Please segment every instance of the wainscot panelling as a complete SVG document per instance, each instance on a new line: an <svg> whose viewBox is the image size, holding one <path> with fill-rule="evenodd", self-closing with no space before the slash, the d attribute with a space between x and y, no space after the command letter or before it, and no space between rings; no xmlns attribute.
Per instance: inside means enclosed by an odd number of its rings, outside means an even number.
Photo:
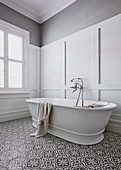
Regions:
<svg viewBox="0 0 121 170"><path fill-rule="evenodd" d="M103 89L99 91L99 96L100 100L105 101L112 102L116 104L117 104L118 107L117 107L111 116L109 123L107 127L108 130L110 130L121 133L121 89L111 89L113 90L109 89L107 89L103 90Z"/></svg>
<svg viewBox="0 0 121 170"><path fill-rule="evenodd" d="M40 97L40 72L41 72L40 67L40 62L41 52L41 48L37 47L33 45L29 45L29 97L32 98Z"/></svg>
<svg viewBox="0 0 121 170"><path fill-rule="evenodd" d="M73 83L69 81L73 78L75 78L79 77L83 78L84 92L85 90L84 97L86 99L92 99L91 92L92 88L93 74L93 68L92 70L93 62L93 52L94 40L93 36L94 32L92 30L90 31L82 31L67 38L66 43L66 83L67 87L69 87L73 85ZM75 95L76 94L72 93L72 89L71 88L71 92L68 96L69 91L67 91L67 93L66 97L69 98Z"/></svg>
<svg viewBox="0 0 121 170"><path fill-rule="evenodd" d="M0 96L0 122L11 120L17 119L30 116L29 110L27 105L25 101L29 96L29 93L14 93L10 92L12 93L1 93Z"/></svg>
<svg viewBox="0 0 121 170"><path fill-rule="evenodd" d="M98 85L97 83L98 89L97 87L98 99L101 100L111 102L113 102L117 104L117 107L111 116L107 129L117 132L120 132L121 134L121 50L120 46L121 42L121 18L120 14L118 18L116 15L116 19L114 16L111 21L111 19L107 20L107 24L105 21L105 24L101 24L98 30L99 31L98 38L99 48L98 53L99 51L98 62Z"/></svg>
<svg viewBox="0 0 121 170"><path fill-rule="evenodd" d="M121 111L121 90L116 90L118 89L114 90L116 89L112 90L108 90L110 89L106 90L100 90L100 100L104 101L104 100L109 102L113 102L119 106L117 107L112 115L113 119L115 116L116 115L120 115ZM121 121L121 116L120 119Z"/></svg>
<svg viewBox="0 0 121 170"><path fill-rule="evenodd" d="M28 109L28 104L26 103L26 99L29 98L33 98L40 97L40 55L41 49L38 47L31 45L29 45L29 60L25 61L29 63L28 67L27 76L30 78L26 80L28 85L26 89L27 92L18 92L0 93L0 122L17 119L30 116L29 107Z"/></svg>
<svg viewBox="0 0 121 170"><path fill-rule="evenodd" d="M43 93L44 98L45 97L54 98L63 98L63 90L57 89L59 90L55 89L57 90L53 89L55 90L49 89L51 90L47 89L46 91L44 88Z"/></svg>
<svg viewBox="0 0 121 170"><path fill-rule="evenodd" d="M86 87L85 86L83 90L84 94L84 99L86 100L89 99L87 100L92 100L93 93L91 89L89 89ZM73 94L73 89L69 90L71 89L67 90L66 91L66 98L71 99L77 99L78 95L79 92L77 91L76 90ZM81 101L81 96L80 99Z"/></svg>
<svg viewBox="0 0 121 170"><path fill-rule="evenodd" d="M121 21L117 21L117 22L105 25L100 28L100 82L101 84L110 83L121 83Z"/></svg>
<svg viewBox="0 0 121 170"><path fill-rule="evenodd" d="M109 123L107 129L114 131L121 132L121 71L121 50L120 46L121 42L121 14L116 16L95 25L87 28L71 35L62 39L42 47L42 59L41 63L42 65L41 82L42 84L41 89L43 97L50 97L73 98L77 99L77 92L73 93L71 92L74 90L69 88L74 84L69 81L75 77L82 77L84 81L84 99L87 99L96 101L101 100L109 102L113 102L117 104L117 108L112 115Z"/></svg>
<svg viewBox="0 0 121 170"><path fill-rule="evenodd" d="M41 62L42 74L42 80L41 78L42 85L41 83L42 91L42 96L45 97L49 97L64 98L64 93L63 89L64 83L64 69L65 51L65 45L64 41L59 41L55 43L53 43L47 46L42 48L42 58Z"/></svg>

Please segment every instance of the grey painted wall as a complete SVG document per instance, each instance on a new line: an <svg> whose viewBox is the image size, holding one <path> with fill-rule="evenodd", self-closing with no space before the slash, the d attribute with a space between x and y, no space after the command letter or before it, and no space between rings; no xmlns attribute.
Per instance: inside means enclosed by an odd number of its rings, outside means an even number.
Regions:
<svg viewBox="0 0 121 170"><path fill-rule="evenodd" d="M42 45L45 45L49 43L69 35L80 30L95 24L111 17L120 13L121 13L121 0L78 0L70 6L59 13L44 23L42 25Z"/></svg>
<svg viewBox="0 0 121 170"><path fill-rule="evenodd" d="M30 43L37 46L41 46L41 25L32 20L21 14L12 9L1 3L0 4L0 19L1 19L12 24L24 29L30 32Z"/></svg>

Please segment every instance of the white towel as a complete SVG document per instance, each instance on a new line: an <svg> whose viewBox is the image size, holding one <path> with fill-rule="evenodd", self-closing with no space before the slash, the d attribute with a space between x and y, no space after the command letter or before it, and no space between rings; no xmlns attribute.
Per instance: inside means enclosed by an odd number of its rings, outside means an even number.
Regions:
<svg viewBox="0 0 121 170"><path fill-rule="evenodd" d="M38 122L37 131L34 133L30 134L30 136L37 136L35 137L45 136L47 132L48 128L48 123L49 117L51 110L51 105L52 107L51 103L41 102L43 103L39 103L38 106Z"/></svg>

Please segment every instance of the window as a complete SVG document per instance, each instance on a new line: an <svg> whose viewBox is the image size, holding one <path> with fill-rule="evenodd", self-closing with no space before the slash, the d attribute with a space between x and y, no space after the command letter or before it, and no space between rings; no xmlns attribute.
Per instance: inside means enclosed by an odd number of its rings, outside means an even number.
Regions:
<svg viewBox="0 0 121 170"><path fill-rule="evenodd" d="M20 29L18 32L18 27L15 28L17 29L13 29L14 26L11 27L13 28L7 27L12 25L10 24L4 25L4 24L3 20L1 25L1 20L0 22L0 90L7 92L10 91L25 91L26 86L25 82L26 76L26 68L25 61L27 58L27 47L26 45L28 41L27 38ZM27 35L28 37L28 34Z"/></svg>
<svg viewBox="0 0 121 170"><path fill-rule="evenodd" d="M23 86L22 71L23 73L23 57L22 52L23 54L23 50L22 46L23 42L21 37L10 34L8 34L8 88L22 88Z"/></svg>

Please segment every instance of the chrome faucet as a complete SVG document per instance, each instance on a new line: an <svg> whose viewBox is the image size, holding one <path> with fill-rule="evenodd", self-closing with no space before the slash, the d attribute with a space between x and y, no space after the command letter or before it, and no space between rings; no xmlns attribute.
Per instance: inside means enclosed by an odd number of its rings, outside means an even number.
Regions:
<svg viewBox="0 0 121 170"><path fill-rule="evenodd" d="M71 88L75 89L72 91L74 92L78 89L79 89L79 93L77 98L76 105L77 106L80 98L80 94L81 94L82 100L82 106L84 106L83 92L83 79L81 78L73 78L73 79L69 81L74 82L74 86L70 87ZM80 81L81 79L81 83L80 85ZM82 90L82 94L81 92Z"/></svg>

